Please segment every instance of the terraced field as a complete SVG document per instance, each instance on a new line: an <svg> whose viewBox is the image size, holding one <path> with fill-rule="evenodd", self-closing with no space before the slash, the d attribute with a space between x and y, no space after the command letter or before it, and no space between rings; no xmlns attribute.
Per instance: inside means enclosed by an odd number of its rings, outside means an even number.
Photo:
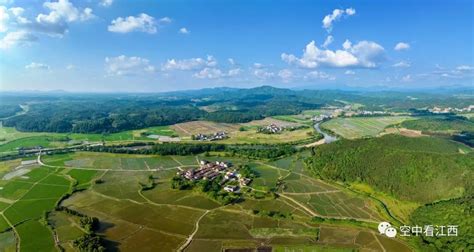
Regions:
<svg viewBox="0 0 474 252"><path fill-rule="evenodd" d="M336 118L323 123L321 125L322 128L328 129L345 138L349 139L353 139L365 137L373 137L379 135L387 126L400 123L411 118L403 116L385 116L381 117L360 117L340 118Z"/></svg>

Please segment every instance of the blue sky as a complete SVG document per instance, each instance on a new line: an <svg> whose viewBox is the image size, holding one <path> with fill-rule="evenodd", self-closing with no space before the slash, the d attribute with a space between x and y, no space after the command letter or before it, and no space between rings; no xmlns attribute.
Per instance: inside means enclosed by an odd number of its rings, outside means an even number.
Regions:
<svg viewBox="0 0 474 252"><path fill-rule="evenodd" d="M23 90L114 91L152 92L222 86L243 87L270 85L281 87L315 87L326 88L346 86L355 87L383 86L408 88L450 86L474 86L474 66L473 29L474 9L473 2L468 0L440 1L265 1L191 1L175 0L171 1L73 0L0 0L0 90Z"/></svg>

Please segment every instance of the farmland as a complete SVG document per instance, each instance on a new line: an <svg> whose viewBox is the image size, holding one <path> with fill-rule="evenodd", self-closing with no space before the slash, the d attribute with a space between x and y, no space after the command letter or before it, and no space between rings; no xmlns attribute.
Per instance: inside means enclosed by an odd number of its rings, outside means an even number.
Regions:
<svg viewBox="0 0 474 252"><path fill-rule="evenodd" d="M302 129L291 131L283 131L278 134L261 134L257 133L257 128L274 124L280 127L288 127L305 125L301 122L308 123L308 121L297 122L272 118L267 118L260 120L255 120L247 123L235 124L208 122L210 121L196 121L176 124L171 127L174 130L181 136L183 140L190 140L191 135L202 134L211 134L216 132L223 131L228 133L229 138L218 142L220 143L239 144L265 143L266 144L295 142L310 138L313 131L310 126Z"/></svg>
<svg viewBox="0 0 474 252"><path fill-rule="evenodd" d="M151 127L138 130L123 131L123 132L107 134L90 134L68 133L33 132L20 132L13 128L0 126L0 152L9 152L16 151L17 148L21 147L25 148L39 146L49 148L70 146L84 142L98 142L102 141L113 142L148 140L154 140L146 136L148 135L173 136L177 133L168 126L163 126Z"/></svg>
<svg viewBox="0 0 474 252"><path fill-rule="evenodd" d="M400 123L406 120L410 119L410 117L400 116L388 116L384 117L362 117L340 118L333 119L323 123L321 127L330 130L338 135L348 139L353 139L367 137L373 137L379 135L387 126Z"/></svg>
<svg viewBox="0 0 474 252"><path fill-rule="evenodd" d="M335 232L328 232L320 224L311 222L313 212L319 216L343 220L347 218L360 218L369 223L377 221L384 215L375 203L367 199L362 199L341 187L328 184L303 174L302 165L296 156L269 163L238 158L227 158L235 165L247 164L259 174L240 203L224 205L195 190L177 190L170 187L170 178L182 167L197 166L197 161L204 158L221 161L224 157L180 156L153 156L80 152L66 154L40 157L46 166L38 166L24 176L1 182L0 198L5 204L2 211L3 223L0 238L6 241L5 248L19 245L24 251L37 246L44 251L54 251L58 245L67 250L73 249L72 241L85 234L79 223L79 217L54 209L59 199L73 188L85 188L60 202L60 206L100 220L100 227L96 232L104 237L106 246L111 249L132 250L146 244L147 248L169 251L185 246L185 251L204 249L217 252L223 248L244 248L250 246L260 246L263 238L265 246L279 247L300 244L317 248L341 247ZM285 181L278 191L281 196L277 199L270 198L263 193L277 186L278 181ZM378 235L366 227L346 226L355 233L365 230L374 239ZM155 184L151 190L141 190L140 183L145 183L152 176ZM369 248L373 243L362 244L354 243L342 245L347 248ZM0 162L4 170L13 170L18 161ZM261 214L270 211L277 211L287 217L277 218ZM5 232L10 224L15 226L14 241L17 234L20 239L12 243L12 232ZM57 234L58 244L54 243L52 231ZM46 223L43 221L44 211L49 212ZM406 245L395 241L400 248L407 249ZM319 233L324 234L321 240L315 236ZM320 193L325 198L312 198ZM335 202L334 207L328 206L329 202ZM156 238L163 242L155 245ZM184 242L192 235L190 242Z"/></svg>

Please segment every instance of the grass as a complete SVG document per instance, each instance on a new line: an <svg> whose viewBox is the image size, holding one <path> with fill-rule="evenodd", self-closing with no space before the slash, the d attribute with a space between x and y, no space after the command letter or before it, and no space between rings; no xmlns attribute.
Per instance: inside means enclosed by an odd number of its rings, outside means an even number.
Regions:
<svg viewBox="0 0 474 252"><path fill-rule="evenodd" d="M400 116L384 116L382 117L360 117L340 118L336 118L323 123L322 128L328 129L345 138L349 139L353 139L367 137L373 137L379 135L387 126L400 123L406 120L410 119L410 117Z"/></svg>
<svg viewBox="0 0 474 252"><path fill-rule="evenodd" d="M421 205L415 202L407 201L403 201L395 198L382 192L375 190L367 184L361 183L351 183L350 188L355 190L372 196L382 201L390 210L390 212L405 223L407 223L411 214Z"/></svg>
<svg viewBox="0 0 474 252"><path fill-rule="evenodd" d="M57 251L54 244L53 236L51 230L39 222L35 220L31 220L23 223L17 226L16 229L19 234L21 241L20 245L21 247L21 251Z"/></svg>
<svg viewBox="0 0 474 252"><path fill-rule="evenodd" d="M32 137L28 137L16 139L1 145L0 146L0 152L3 152L14 151L21 147L32 147L41 146L46 148L59 147L63 147L67 144L65 142L55 141L57 140L53 137L49 136L30 136Z"/></svg>
<svg viewBox="0 0 474 252"><path fill-rule="evenodd" d="M311 117L310 115L306 114L299 114L297 115L285 115L273 116L272 118L284 121L296 123L301 124L312 124Z"/></svg>
<svg viewBox="0 0 474 252"><path fill-rule="evenodd" d="M84 231L79 228L79 218L75 216L70 215L63 212L53 211L48 217L49 222L56 232L58 236L58 239L62 247L68 248L72 250L71 241L75 240L84 234Z"/></svg>
<svg viewBox="0 0 474 252"><path fill-rule="evenodd" d="M72 177L72 178L76 180L78 185L83 185L88 183L97 175L98 171L90 170L73 169L66 173Z"/></svg>
<svg viewBox="0 0 474 252"><path fill-rule="evenodd" d="M291 131L283 131L277 134L269 134L257 133L256 129L251 129L244 131L239 131L229 133L229 138L218 142L222 143L237 144L254 144L262 143L267 144L286 143L299 141L304 140L310 138L313 132L313 128L307 128Z"/></svg>
<svg viewBox="0 0 474 252"><path fill-rule="evenodd" d="M16 241L15 236L13 231L7 231L9 232L4 232L0 233L0 251L9 252L15 252L16 250Z"/></svg>
<svg viewBox="0 0 474 252"><path fill-rule="evenodd" d="M136 130L130 130L116 133L104 134L92 134L70 133L31 132L21 132L11 127L4 127L0 126L0 147L0 152L5 152L16 151L17 148L22 147L30 147L41 146L46 148L63 147L72 144L68 141L71 140L76 143L84 141L93 142L105 141L110 142L119 141L142 140L153 140L141 134L143 133L156 135L169 136L178 135L170 126L160 126L152 127Z"/></svg>

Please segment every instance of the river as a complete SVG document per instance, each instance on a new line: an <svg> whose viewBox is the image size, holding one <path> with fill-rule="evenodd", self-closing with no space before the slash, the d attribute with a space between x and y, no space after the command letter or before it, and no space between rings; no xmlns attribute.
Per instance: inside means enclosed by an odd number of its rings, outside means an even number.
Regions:
<svg viewBox="0 0 474 252"><path fill-rule="evenodd" d="M322 122L319 122L315 124L314 127L318 133L322 134L324 137L324 143L330 143L335 141L339 139L335 136L329 135L329 134L325 132L320 129L320 123Z"/></svg>

